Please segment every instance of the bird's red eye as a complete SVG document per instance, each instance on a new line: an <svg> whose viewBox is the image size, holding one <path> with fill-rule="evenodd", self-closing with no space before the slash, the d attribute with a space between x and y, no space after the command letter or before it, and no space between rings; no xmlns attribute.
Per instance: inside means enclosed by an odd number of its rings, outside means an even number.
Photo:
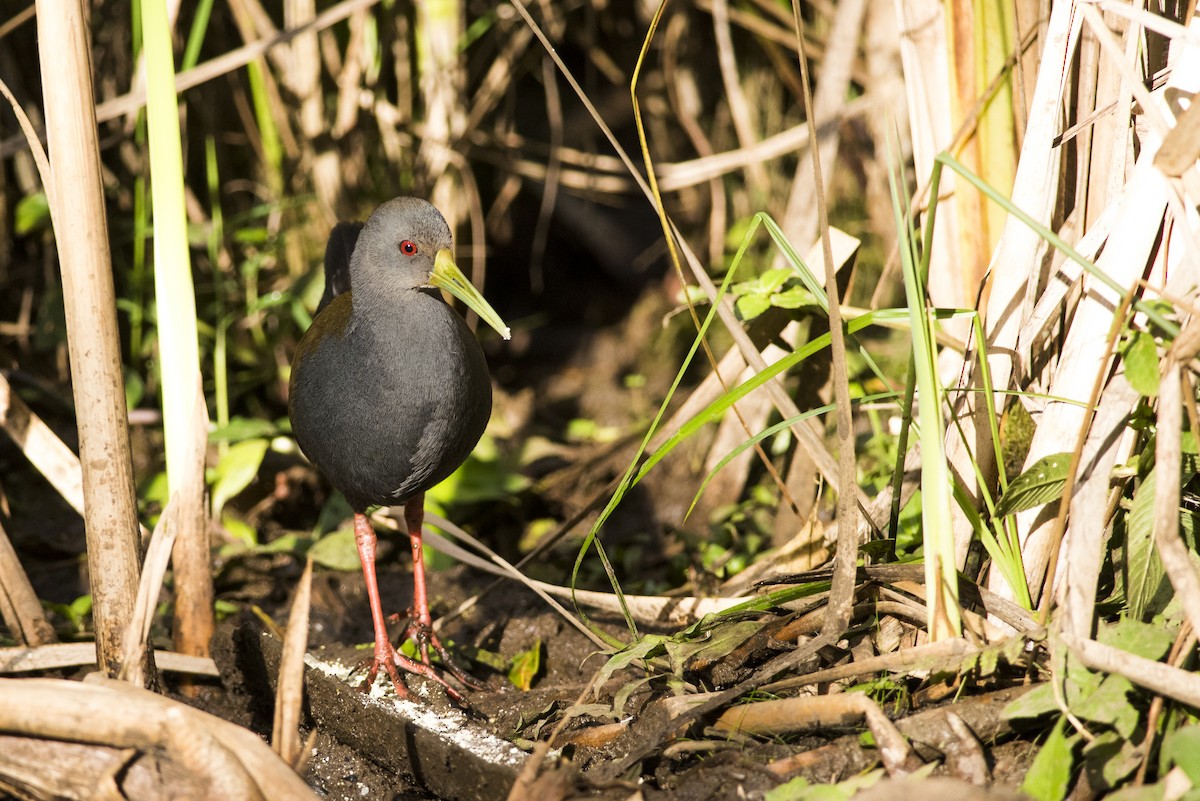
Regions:
<svg viewBox="0 0 1200 801"><path fill-rule="evenodd" d="M402 253L407 256L412 256L417 254L418 250L417 244L410 240L405 240L400 243L399 248Z"/></svg>

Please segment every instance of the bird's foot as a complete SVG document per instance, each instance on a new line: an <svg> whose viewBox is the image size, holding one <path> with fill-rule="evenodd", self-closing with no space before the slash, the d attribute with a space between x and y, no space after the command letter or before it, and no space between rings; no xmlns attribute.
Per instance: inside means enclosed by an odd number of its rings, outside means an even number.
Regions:
<svg viewBox="0 0 1200 801"><path fill-rule="evenodd" d="M377 642L373 655L368 661L367 676L359 688L366 693L373 684L381 666L390 678L397 695L401 698L409 698L408 690L401 679L399 670L422 676L432 680L441 685L452 700L461 703L465 703L463 696L452 686L428 663L413 660L401 653L389 641Z"/></svg>
<svg viewBox="0 0 1200 801"><path fill-rule="evenodd" d="M429 654L431 649L438 655L442 668L469 689L478 691L490 689L471 675L456 662L437 636L430 621L422 621L420 616L410 616L404 635L405 639L410 639L415 643L421 664L431 665Z"/></svg>

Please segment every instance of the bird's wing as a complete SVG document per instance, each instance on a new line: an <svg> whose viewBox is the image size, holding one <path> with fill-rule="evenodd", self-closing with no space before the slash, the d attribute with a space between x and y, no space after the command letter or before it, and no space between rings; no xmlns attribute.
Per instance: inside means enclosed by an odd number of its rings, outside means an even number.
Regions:
<svg viewBox="0 0 1200 801"><path fill-rule="evenodd" d="M340 222L332 229L325 252L324 262L326 282L324 292L317 308L318 314L335 296L351 290L350 273L350 263L352 254L363 226L362 222Z"/></svg>

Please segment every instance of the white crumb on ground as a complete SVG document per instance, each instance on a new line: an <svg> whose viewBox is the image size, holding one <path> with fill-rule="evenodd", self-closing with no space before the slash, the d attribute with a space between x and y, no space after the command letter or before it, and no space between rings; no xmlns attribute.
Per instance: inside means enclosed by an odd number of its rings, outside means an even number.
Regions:
<svg viewBox="0 0 1200 801"><path fill-rule="evenodd" d="M524 762L526 755L511 743L493 735L470 721L464 713L457 709L437 710L411 700L397 698L386 677L380 677L370 689L369 697L381 703L391 703L399 715L423 729L451 742L459 749L470 752L493 764L518 766ZM311 654L305 655L305 664L345 683L353 671L353 667L341 664L322 661ZM425 688L413 687L413 695L424 692Z"/></svg>

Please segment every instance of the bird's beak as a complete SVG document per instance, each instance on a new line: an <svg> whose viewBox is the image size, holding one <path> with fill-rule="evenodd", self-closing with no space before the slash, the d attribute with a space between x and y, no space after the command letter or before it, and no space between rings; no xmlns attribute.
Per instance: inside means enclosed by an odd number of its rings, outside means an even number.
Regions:
<svg viewBox="0 0 1200 801"><path fill-rule="evenodd" d="M449 249L442 249L437 252L433 269L430 279L430 284L435 287L446 290L464 303L499 333L506 340L511 338L510 330L497 313L465 276L457 266Z"/></svg>

